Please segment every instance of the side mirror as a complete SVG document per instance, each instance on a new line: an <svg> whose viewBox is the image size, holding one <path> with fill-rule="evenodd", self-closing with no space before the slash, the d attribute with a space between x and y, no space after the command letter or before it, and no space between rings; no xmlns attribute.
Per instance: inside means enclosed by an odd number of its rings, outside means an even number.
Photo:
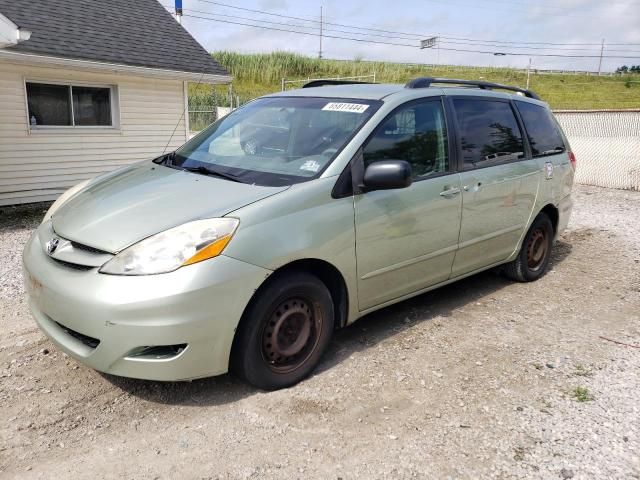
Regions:
<svg viewBox="0 0 640 480"><path fill-rule="evenodd" d="M382 190L399 189L409 187L412 183L412 175L411 166L408 162L401 160L384 160L372 163L367 167L364 173L363 183L367 190Z"/></svg>

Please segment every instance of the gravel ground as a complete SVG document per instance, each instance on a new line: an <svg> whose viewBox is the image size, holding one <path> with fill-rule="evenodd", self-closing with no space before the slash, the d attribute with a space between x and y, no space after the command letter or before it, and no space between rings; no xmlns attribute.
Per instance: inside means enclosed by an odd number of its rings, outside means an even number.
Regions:
<svg viewBox="0 0 640 480"><path fill-rule="evenodd" d="M23 297L20 263L20 249L42 215L44 206L1 209L0 231L0 478L471 478L640 478L640 348L640 319L640 193L577 186L572 223L556 245L549 274L533 284L515 284L492 272L481 274L370 315L337 334L321 366L312 377L291 389L269 393L256 391L230 376L173 384L130 380L97 374L60 353L36 329Z"/></svg>

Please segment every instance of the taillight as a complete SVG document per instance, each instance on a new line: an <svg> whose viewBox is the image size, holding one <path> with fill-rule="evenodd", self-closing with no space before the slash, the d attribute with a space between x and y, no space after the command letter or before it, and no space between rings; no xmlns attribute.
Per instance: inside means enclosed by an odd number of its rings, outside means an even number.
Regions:
<svg viewBox="0 0 640 480"><path fill-rule="evenodd" d="M569 151L568 154L570 162L574 170L576 169L576 158L575 154L571 151Z"/></svg>

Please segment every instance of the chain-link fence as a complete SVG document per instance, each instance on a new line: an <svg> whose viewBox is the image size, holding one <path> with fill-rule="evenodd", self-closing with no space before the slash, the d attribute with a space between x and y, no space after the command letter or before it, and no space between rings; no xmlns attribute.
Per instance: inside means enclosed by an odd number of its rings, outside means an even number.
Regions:
<svg viewBox="0 0 640 480"><path fill-rule="evenodd" d="M557 111L555 114L565 133L577 158L576 183L612 188L640 190L640 110L630 111Z"/></svg>

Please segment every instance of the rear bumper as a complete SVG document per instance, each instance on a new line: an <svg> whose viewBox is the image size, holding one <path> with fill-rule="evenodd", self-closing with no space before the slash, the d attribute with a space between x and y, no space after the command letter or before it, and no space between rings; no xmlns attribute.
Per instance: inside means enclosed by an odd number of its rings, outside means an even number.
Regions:
<svg viewBox="0 0 640 480"><path fill-rule="evenodd" d="M171 381L218 375L226 372L234 333L245 307L255 291L271 271L229 257L221 256L167 274L144 276L119 276L100 274L97 269L79 270L57 262L46 255L35 233L24 248L23 259L25 284L29 306L38 325L57 347L82 363L102 372L129 377ZM142 347L175 345L185 343L187 348L168 358L131 357ZM96 347L86 336L100 342Z"/></svg>

